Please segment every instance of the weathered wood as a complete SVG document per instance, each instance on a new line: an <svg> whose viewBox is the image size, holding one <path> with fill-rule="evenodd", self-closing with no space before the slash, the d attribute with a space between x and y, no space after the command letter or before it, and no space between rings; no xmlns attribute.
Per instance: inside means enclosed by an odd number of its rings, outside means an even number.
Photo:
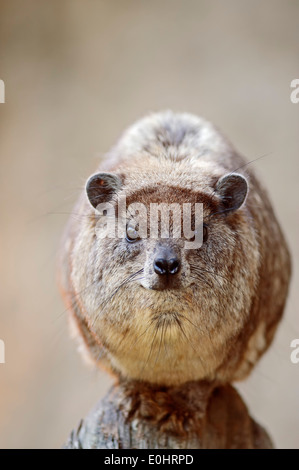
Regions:
<svg viewBox="0 0 299 470"><path fill-rule="evenodd" d="M190 382L180 387L172 388L154 387L146 384L135 382L122 382L111 388L107 395L96 406L71 434L64 448L69 449L169 449L272 448L271 440L263 428L256 423L249 415L246 406L235 389L229 385L218 387L206 382Z"/></svg>

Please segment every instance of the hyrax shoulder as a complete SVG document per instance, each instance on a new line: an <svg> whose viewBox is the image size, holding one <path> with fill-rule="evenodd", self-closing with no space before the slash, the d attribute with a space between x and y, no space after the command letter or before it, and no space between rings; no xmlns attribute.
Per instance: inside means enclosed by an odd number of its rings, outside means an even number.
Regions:
<svg viewBox="0 0 299 470"><path fill-rule="evenodd" d="M244 160L211 124L196 116L167 112L151 115L139 121L126 131L95 174L89 178L75 210L77 217L70 220L64 238L61 256L61 286L71 313L72 322L84 349L93 362L101 364L119 376L165 385L177 385L188 381L201 379L228 382L245 377L271 342L285 305L290 275L290 261L287 246L266 193ZM156 236L150 231L154 223L158 224ZM189 222L191 232L183 232Z"/></svg>

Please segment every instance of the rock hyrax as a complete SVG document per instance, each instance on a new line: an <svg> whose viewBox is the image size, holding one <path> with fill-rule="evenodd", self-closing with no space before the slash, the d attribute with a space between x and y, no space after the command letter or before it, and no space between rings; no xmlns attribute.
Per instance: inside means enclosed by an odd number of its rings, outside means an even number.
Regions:
<svg viewBox="0 0 299 470"><path fill-rule="evenodd" d="M69 309L71 321L84 350L93 362L103 366L118 376L165 386L179 386L188 381L204 380L225 383L245 377L271 342L285 305L290 275L290 259L286 243L266 193L250 167L211 123L193 115L162 112L145 117L128 129L88 181L70 220L63 240L60 265L61 287ZM191 204L191 222L195 220L195 203L202 203L203 221L201 225L202 243L200 247L187 249L185 236L173 236L174 213L170 214L170 237L139 236L135 215L127 210L123 236L106 237L108 213L94 210L100 204L108 204L115 209L116 222L125 216L118 207L121 200L126 200L126 208L136 202L146 209L145 219L149 222L151 204Z"/></svg>

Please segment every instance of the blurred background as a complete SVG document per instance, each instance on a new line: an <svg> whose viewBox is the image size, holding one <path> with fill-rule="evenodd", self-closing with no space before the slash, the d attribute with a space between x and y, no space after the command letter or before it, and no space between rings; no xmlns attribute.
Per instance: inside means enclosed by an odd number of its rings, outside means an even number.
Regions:
<svg viewBox="0 0 299 470"><path fill-rule="evenodd" d="M252 374L239 388L253 416L269 430L277 447L299 448L299 365L290 362L291 340L299 338L298 305L299 218L298 207L299 104L290 102L290 82L299 76L299 2L295 0L225 0L154 0L150 2L133 0L51 0L0 0L0 77L6 84L6 104L0 104L0 154L1 220L0 241L1 277L0 338L5 342L6 364L0 364L0 448L60 448L71 430L105 393L112 381L104 372L90 371L82 362L68 333L65 308L60 298L56 284L56 256L61 234L72 207L87 177L95 170L100 158L115 142L124 128L148 112L166 109L190 112L204 116L220 127L240 152L250 160L268 155L252 164L268 189L291 249L293 260L293 278L287 308L274 343Z"/></svg>

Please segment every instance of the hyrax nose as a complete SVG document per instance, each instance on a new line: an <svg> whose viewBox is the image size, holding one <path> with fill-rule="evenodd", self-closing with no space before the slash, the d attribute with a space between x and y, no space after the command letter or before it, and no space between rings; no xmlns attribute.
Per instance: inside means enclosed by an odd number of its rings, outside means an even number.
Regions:
<svg viewBox="0 0 299 470"><path fill-rule="evenodd" d="M155 258L153 265L155 273L159 275L164 275L169 274L173 275L179 272L181 265L180 259L176 256L170 258L164 257L159 257Z"/></svg>

